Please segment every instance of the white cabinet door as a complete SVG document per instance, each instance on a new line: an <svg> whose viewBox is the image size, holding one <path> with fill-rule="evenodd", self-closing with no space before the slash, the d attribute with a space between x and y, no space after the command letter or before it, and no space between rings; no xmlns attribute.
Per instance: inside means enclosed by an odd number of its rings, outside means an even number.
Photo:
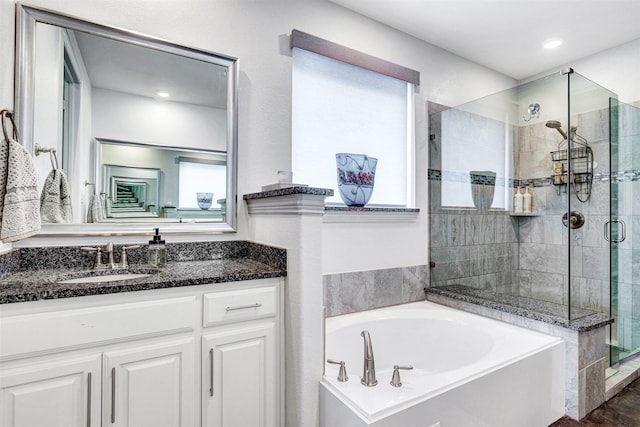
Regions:
<svg viewBox="0 0 640 427"><path fill-rule="evenodd" d="M179 340L173 340L151 345L130 348L123 350L104 352L103 397L103 425L115 427L189 427L194 425L195 408L194 357L194 341L192 337Z"/></svg>
<svg viewBox="0 0 640 427"><path fill-rule="evenodd" d="M279 400L278 395L277 366L276 323L272 321L257 321L233 326L203 335L203 380L203 426L210 427L276 427L279 415L278 408Z"/></svg>
<svg viewBox="0 0 640 427"><path fill-rule="evenodd" d="M99 427L101 415L100 408L101 356L98 352L89 356L35 363L15 368L0 370L0 427Z"/></svg>

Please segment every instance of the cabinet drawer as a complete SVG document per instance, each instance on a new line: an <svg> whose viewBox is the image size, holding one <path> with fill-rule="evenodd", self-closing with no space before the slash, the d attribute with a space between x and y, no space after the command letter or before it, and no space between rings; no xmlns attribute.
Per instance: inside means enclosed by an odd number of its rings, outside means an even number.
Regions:
<svg viewBox="0 0 640 427"><path fill-rule="evenodd" d="M275 316L276 308L277 293L275 287L266 287L264 288L258 288L220 292L205 294L203 300L204 309L203 318L203 326L206 327L221 323L226 323Z"/></svg>
<svg viewBox="0 0 640 427"><path fill-rule="evenodd" d="M0 359L10 359L22 355L68 350L107 343L111 343L193 330L195 326L196 297L185 297L83 308L8 317L0 319Z"/></svg>

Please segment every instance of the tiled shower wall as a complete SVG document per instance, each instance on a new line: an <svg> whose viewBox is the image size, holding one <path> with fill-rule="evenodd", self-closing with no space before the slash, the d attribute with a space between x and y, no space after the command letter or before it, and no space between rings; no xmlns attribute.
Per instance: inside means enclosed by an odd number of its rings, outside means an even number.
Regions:
<svg viewBox="0 0 640 427"><path fill-rule="evenodd" d="M577 134L585 138L594 153L595 175L591 195L586 202L580 202L573 193L573 187L549 185L545 180L534 180L533 196L534 210L541 216L521 219L519 229L520 259L518 276L519 294L557 303L568 304L568 240L571 239L571 305L606 313L609 309L609 245L604 236L604 226L609 217L609 204L610 194L608 174L609 168L609 113L607 109L578 115L572 118L572 126L577 126ZM563 139L559 133L540 122L527 126L520 127L516 147L515 169L519 180L526 183L533 178L550 177L553 169L550 152L558 149L558 145ZM567 209L567 197L571 197L571 210L581 212L587 220L581 228L568 231L561 221Z"/></svg>
<svg viewBox="0 0 640 427"><path fill-rule="evenodd" d="M436 265L431 270L431 286L458 284L510 294L518 291L513 289L517 281L518 263L518 219L510 217L505 211L490 211L482 212L472 209L443 209L441 202L441 182L445 179L451 179L441 166L441 111L447 108L429 102L430 125L429 160L430 164L429 179L430 242L431 260ZM466 114L460 114L464 121ZM466 126L461 122L460 127ZM477 115L474 122L478 122Z"/></svg>
<svg viewBox="0 0 640 427"><path fill-rule="evenodd" d="M457 283L514 295L528 296L557 303L568 304L567 243L569 236L562 222L562 216L566 211L567 195L563 188L551 185L552 163L550 152L556 150L562 138L555 130L547 128L542 121L516 128L514 142L514 179L521 184L529 184L533 195L534 211L540 216L528 217L510 217L508 212L492 211L483 213L473 210L443 210L440 205L440 181L445 174L440 171L440 113L430 114L430 200L431 256L436 265L431 271L432 287ZM603 236L604 223L609 213L608 150L608 109L575 116L571 123L578 126L578 134L586 138L593 150L598 167L594 172L601 175L593 186L591 198L585 203L578 202L572 195L572 209L580 211L588 218L582 229L572 230L572 304L608 313L609 289L608 244ZM439 111L443 107L430 105Z"/></svg>

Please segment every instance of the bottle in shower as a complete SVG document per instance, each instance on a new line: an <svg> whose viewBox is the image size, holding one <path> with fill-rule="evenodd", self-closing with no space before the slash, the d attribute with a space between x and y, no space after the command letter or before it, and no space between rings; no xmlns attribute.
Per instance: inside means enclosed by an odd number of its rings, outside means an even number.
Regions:
<svg viewBox="0 0 640 427"><path fill-rule="evenodd" d="M524 197L523 195L520 191L520 187L517 187L515 192L513 204L514 204L513 209L514 213L522 213L524 210Z"/></svg>
<svg viewBox="0 0 640 427"><path fill-rule="evenodd" d="M532 195L529 191L529 187L526 187L526 190L523 196L523 211L529 213L533 212L532 211Z"/></svg>
<svg viewBox="0 0 640 427"><path fill-rule="evenodd" d="M155 268L164 266L166 262L166 251L165 240L163 240L159 234L159 228L155 228L155 234L152 240L150 240L147 250L148 258L148 265Z"/></svg>

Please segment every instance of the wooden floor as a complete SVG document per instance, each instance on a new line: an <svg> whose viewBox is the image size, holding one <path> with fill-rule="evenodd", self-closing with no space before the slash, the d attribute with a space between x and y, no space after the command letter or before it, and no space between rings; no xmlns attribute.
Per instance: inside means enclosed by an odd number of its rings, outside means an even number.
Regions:
<svg viewBox="0 0 640 427"><path fill-rule="evenodd" d="M640 427L640 379L637 379L620 393L590 413L580 423L565 416L548 427L571 427L586 426L617 427Z"/></svg>

